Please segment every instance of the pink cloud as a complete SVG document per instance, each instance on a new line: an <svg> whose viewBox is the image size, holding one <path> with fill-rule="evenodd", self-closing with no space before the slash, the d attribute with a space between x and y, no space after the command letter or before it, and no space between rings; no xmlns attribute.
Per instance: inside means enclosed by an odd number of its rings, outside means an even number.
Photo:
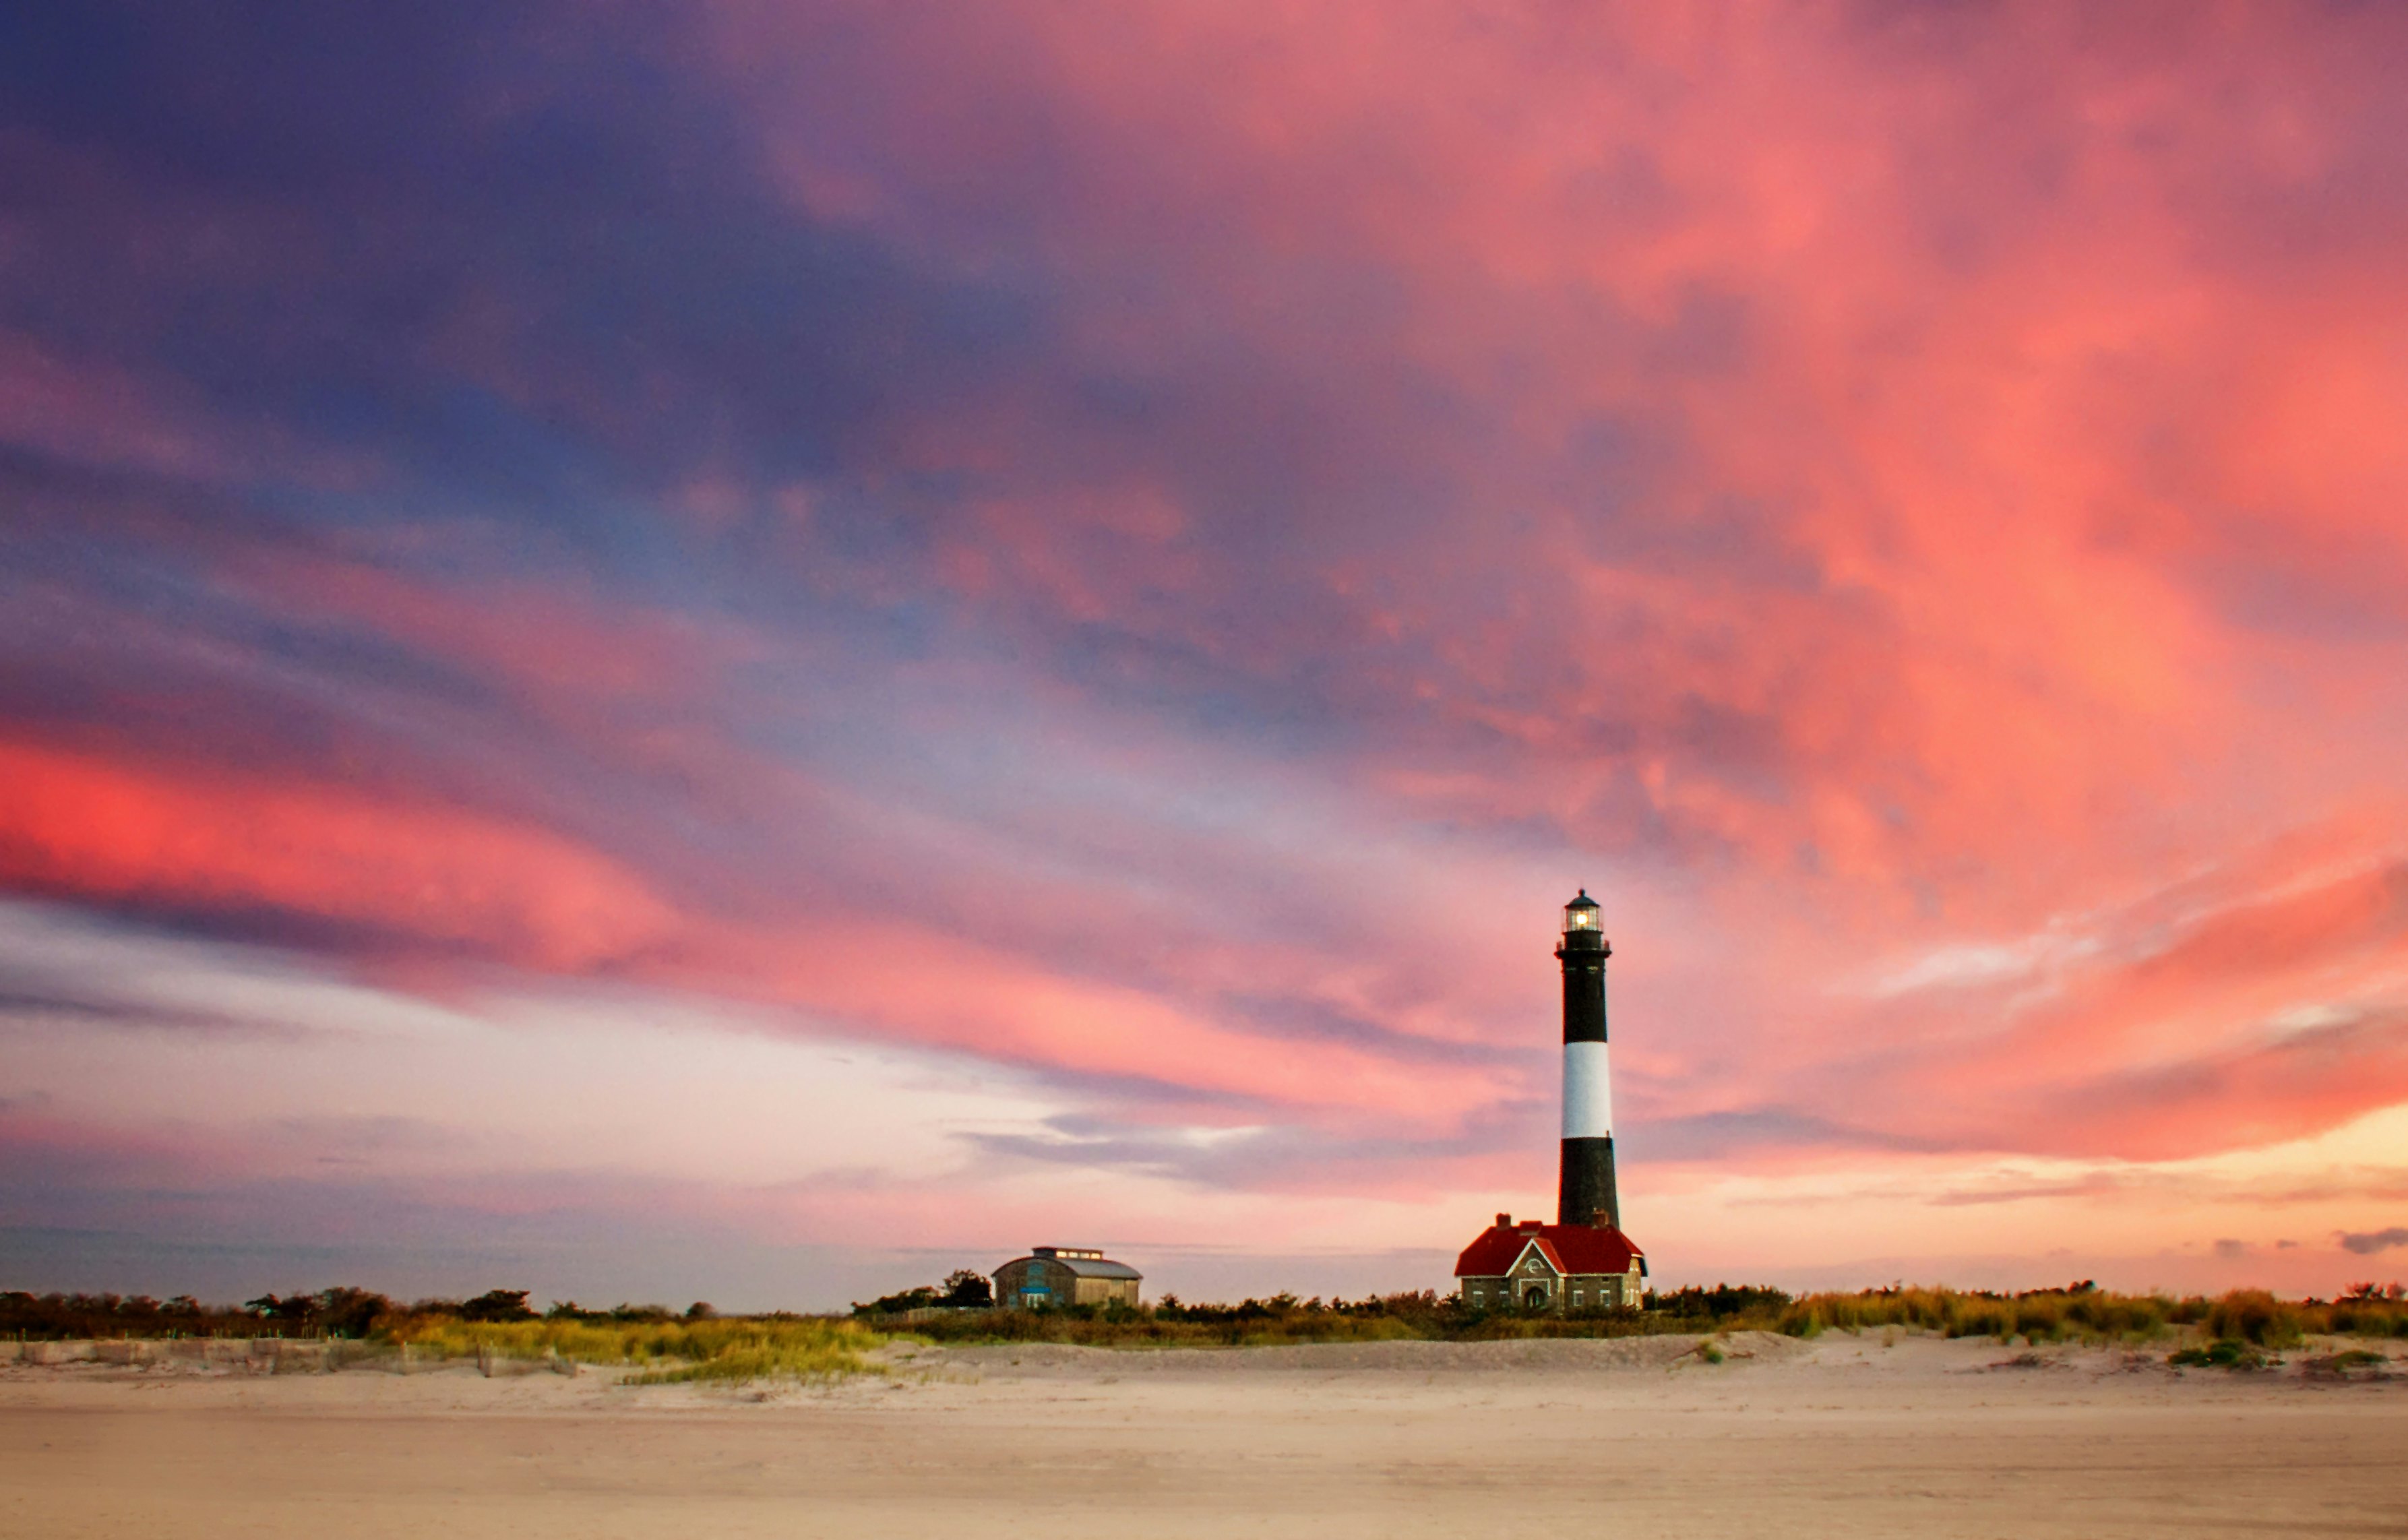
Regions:
<svg viewBox="0 0 2408 1540"><path fill-rule="evenodd" d="M399 805L315 785L149 772L75 755L20 744L0 746L0 773L12 790L0 817L0 871L10 887L82 899L179 907L267 905L303 916L390 930L405 942L437 947L467 947L541 969L591 970L661 942L674 915L634 874L553 836L440 807Z"/></svg>

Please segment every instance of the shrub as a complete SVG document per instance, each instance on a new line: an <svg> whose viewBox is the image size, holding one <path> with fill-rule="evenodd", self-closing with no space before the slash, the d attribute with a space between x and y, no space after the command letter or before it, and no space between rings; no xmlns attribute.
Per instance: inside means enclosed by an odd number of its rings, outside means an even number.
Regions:
<svg viewBox="0 0 2408 1540"><path fill-rule="evenodd" d="M383 1334L393 1343L440 1358L490 1357L524 1360L552 1357L578 1362L635 1367L640 1383L796 1377L881 1372L862 1356L891 1339L846 1320L807 1317L708 1317L691 1320L614 1321L605 1317L478 1323L446 1316L398 1319Z"/></svg>
<svg viewBox="0 0 2408 1540"><path fill-rule="evenodd" d="M2268 1361L2265 1354L2245 1341L2225 1337L2204 1347L2183 1349L2169 1356L2169 1363L2178 1367L2220 1367L2238 1370L2253 1370L2264 1367Z"/></svg>
<svg viewBox="0 0 2408 1540"><path fill-rule="evenodd" d="M1757 1286L1733 1286L1719 1283L1711 1288L1693 1286L1667 1293L1648 1290L1642 1305L1646 1310L1668 1317L1718 1322L1741 1317L1773 1317L1791 1303L1792 1296L1775 1288Z"/></svg>
<svg viewBox="0 0 2408 1540"><path fill-rule="evenodd" d="M2277 1300L2265 1290L2240 1290L2226 1294L2208 1309L2205 1323L2212 1334L2220 1339L2238 1339L2264 1346L2281 1347L2297 1344L2305 1333L2301 1309Z"/></svg>
<svg viewBox="0 0 2408 1540"><path fill-rule="evenodd" d="M988 1308L994 1303L992 1285L987 1277L973 1271L963 1269L954 1271L946 1277L937 1303L954 1308Z"/></svg>
<svg viewBox="0 0 2408 1540"><path fill-rule="evenodd" d="M353 1338L364 1336L393 1306L383 1295L361 1288L344 1287L326 1289L314 1294L296 1294L280 1298L271 1293L246 1303L242 1309L263 1321L273 1322L280 1332Z"/></svg>
<svg viewBox="0 0 2408 1540"><path fill-rule="evenodd" d="M534 1320L535 1313L527 1304L528 1290L493 1289L463 1303L457 1311L462 1320L473 1322L506 1322Z"/></svg>

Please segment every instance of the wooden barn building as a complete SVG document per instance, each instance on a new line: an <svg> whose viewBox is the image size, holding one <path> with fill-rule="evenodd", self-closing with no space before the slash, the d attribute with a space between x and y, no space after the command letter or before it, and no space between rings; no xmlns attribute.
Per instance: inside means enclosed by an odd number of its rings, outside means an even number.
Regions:
<svg viewBox="0 0 2408 1540"><path fill-rule="evenodd" d="M1465 1303L1476 1308L1533 1310L1553 1313L1640 1304L1646 1266L1642 1254L1617 1228L1602 1225L1549 1225L1534 1219L1516 1224L1510 1214L1498 1214L1495 1223L1461 1253L1455 1270Z"/></svg>
<svg viewBox="0 0 2408 1540"><path fill-rule="evenodd" d="M1131 1266L1106 1259L1100 1250L1039 1245L1029 1256L1002 1264L994 1274L996 1305L1005 1308L1038 1308L1117 1303L1135 1307L1140 1303L1141 1274Z"/></svg>

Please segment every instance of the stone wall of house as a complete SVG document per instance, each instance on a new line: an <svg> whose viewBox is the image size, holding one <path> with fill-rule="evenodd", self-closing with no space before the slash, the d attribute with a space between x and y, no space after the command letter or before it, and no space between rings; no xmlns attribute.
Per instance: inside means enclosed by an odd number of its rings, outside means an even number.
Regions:
<svg viewBox="0 0 2408 1540"><path fill-rule="evenodd" d="M1636 1305L1642 1296L1636 1269L1627 1274L1559 1275L1543 1265L1532 1272L1527 1259L1510 1278L1465 1277L1459 1283L1466 1304L1484 1309L1526 1308L1522 1303L1528 1289L1536 1285L1547 1290L1542 1309L1558 1314L1574 1309Z"/></svg>

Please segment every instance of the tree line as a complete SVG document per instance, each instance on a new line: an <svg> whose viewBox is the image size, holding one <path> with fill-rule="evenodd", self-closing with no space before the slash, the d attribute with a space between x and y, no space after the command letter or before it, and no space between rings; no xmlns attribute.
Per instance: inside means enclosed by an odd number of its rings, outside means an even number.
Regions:
<svg viewBox="0 0 2408 1540"><path fill-rule="evenodd" d="M140 1294L0 1291L0 1336L39 1340L141 1338L284 1336L359 1339L421 1319L451 1319L467 1323L502 1323L548 1319L591 1323L652 1324L715 1319L717 1311L700 1301L680 1313L659 1304L626 1304L591 1311L572 1302L558 1302L539 1315L528 1303L530 1290L495 1288L467 1299L428 1298L402 1304L376 1290L347 1286L285 1295L268 1293L237 1305L204 1303L189 1294L163 1300Z"/></svg>

